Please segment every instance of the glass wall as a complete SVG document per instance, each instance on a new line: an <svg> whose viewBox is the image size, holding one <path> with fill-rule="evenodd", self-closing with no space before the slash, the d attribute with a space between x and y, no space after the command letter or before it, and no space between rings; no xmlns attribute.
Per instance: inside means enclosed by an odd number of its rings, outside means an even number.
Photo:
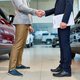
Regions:
<svg viewBox="0 0 80 80"><path fill-rule="evenodd" d="M53 29L53 26L52 21L53 15L52 15L48 17L37 18L39 17L33 16L33 22L32 27L34 28L35 32L38 31L47 31L51 33L54 32L52 33L57 33L57 29ZM49 9L54 8L55 2L57 0L30 0L30 7L32 8L45 10ZM2 1L4 0L0 0L0 7L4 8L9 14L15 14L14 11L14 9L11 3L11 1L6 0ZM74 18L76 16L79 10L79 0L74 0Z"/></svg>

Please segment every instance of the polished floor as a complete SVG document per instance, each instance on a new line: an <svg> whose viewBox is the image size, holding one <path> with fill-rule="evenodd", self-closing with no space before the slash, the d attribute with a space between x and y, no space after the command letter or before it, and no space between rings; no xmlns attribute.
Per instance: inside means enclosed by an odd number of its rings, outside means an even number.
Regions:
<svg viewBox="0 0 80 80"><path fill-rule="evenodd" d="M59 53L59 48L53 48L50 46L42 45L39 45L35 46L32 48L28 48L30 49L26 48L24 50L23 57L23 61L22 63L27 66L29 66L32 68L30 69L22 70L18 70L22 73L23 73L24 76L22 77L18 77L12 76L7 74L9 62L9 58L8 55L0 56L0 80L80 80L80 55L76 55L75 59L72 61L72 77L68 77L67 79L67 77L63 78L60 78L52 76L52 72L50 72L51 67L52 68L56 68L58 66L59 62L59 55L60 51Z"/></svg>

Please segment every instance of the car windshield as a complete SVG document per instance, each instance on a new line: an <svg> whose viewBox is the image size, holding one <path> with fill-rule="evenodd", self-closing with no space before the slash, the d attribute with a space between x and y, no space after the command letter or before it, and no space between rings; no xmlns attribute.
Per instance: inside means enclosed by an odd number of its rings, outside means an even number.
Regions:
<svg viewBox="0 0 80 80"><path fill-rule="evenodd" d="M75 27L71 28L71 34L74 33L80 32L80 27L78 26L79 27Z"/></svg>
<svg viewBox="0 0 80 80"><path fill-rule="evenodd" d="M45 36L49 35L49 33L44 33L41 35Z"/></svg>
<svg viewBox="0 0 80 80"><path fill-rule="evenodd" d="M80 23L80 11L79 11L74 20L75 20L75 23L78 24Z"/></svg>
<svg viewBox="0 0 80 80"><path fill-rule="evenodd" d="M78 19L80 16L80 10L75 18L76 19Z"/></svg>
<svg viewBox="0 0 80 80"><path fill-rule="evenodd" d="M0 8L0 18L3 18L7 20L8 22L9 20L7 17L8 14L4 9Z"/></svg>

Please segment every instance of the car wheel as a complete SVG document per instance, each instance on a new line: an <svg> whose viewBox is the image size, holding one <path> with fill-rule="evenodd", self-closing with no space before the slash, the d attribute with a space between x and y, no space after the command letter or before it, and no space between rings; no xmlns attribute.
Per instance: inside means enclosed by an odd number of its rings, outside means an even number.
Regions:
<svg viewBox="0 0 80 80"><path fill-rule="evenodd" d="M52 40L46 40L46 44L48 45L52 43Z"/></svg>
<svg viewBox="0 0 80 80"><path fill-rule="evenodd" d="M56 45L52 45L53 48L57 46Z"/></svg>
<svg viewBox="0 0 80 80"><path fill-rule="evenodd" d="M10 53L8 53L9 59L10 57Z"/></svg>
<svg viewBox="0 0 80 80"><path fill-rule="evenodd" d="M74 59L75 55L75 53L72 53L72 59Z"/></svg>
<svg viewBox="0 0 80 80"><path fill-rule="evenodd" d="M31 43L31 48L33 45L33 43Z"/></svg>
<svg viewBox="0 0 80 80"><path fill-rule="evenodd" d="M77 40L80 42L80 39Z"/></svg>
<svg viewBox="0 0 80 80"><path fill-rule="evenodd" d="M52 47L56 47L57 43L57 41L55 39L52 43Z"/></svg>
<svg viewBox="0 0 80 80"><path fill-rule="evenodd" d="M30 44L26 44L26 48L30 48Z"/></svg>

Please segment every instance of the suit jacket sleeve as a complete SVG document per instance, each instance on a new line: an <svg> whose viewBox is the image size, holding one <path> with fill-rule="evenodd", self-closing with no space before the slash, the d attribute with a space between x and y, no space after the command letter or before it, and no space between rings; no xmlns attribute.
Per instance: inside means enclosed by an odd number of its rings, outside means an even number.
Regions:
<svg viewBox="0 0 80 80"><path fill-rule="evenodd" d="M55 10L55 8L51 8L53 9L47 10L45 12L45 16L48 16L54 14Z"/></svg>
<svg viewBox="0 0 80 80"><path fill-rule="evenodd" d="M13 3L16 8L21 12L25 13L26 14L30 14L35 15L35 9L29 8L29 7L24 5L22 1L23 0L12 0Z"/></svg>
<svg viewBox="0 0 80 80"><path fill-rule="evenodd" d="M69 18L71 13L73 10L73 0L66 0L66 5L64 15L62 21L63 22L68 23Z"/></svg>

